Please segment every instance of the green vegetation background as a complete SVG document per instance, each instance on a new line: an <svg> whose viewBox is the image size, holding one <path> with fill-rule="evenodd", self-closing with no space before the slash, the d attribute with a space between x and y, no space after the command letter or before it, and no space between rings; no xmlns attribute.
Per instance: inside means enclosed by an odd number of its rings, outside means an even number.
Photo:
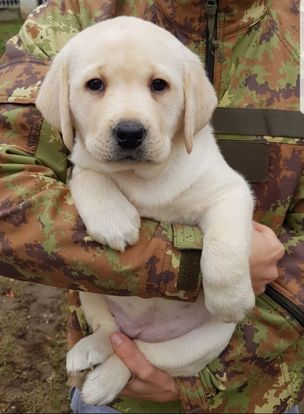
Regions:
<svg viewBox="0 0 304 414"><path fill-rule="evenodd" d="M18 21L6 22L0 22L0 56L4 53L5 49L5 44L7 40L15 34L19 32L19 30L21 27L23 22L20 20L16 20Z"/></svg>

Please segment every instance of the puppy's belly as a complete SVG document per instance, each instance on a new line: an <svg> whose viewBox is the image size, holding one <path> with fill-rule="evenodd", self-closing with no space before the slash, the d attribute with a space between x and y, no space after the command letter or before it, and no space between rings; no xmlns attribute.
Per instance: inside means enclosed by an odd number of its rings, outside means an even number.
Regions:
<svg viewBox="0 0 304 414"><path fill-rule="evenodd" d="M109 308L115 319L120 330L133 339L139 339L148 342L160 342L183 335L188 332L191 331L210 319L210 317L204 305L203 294L201 294L195 303L191 303L179 302L162 299L143 299L136 297L120 297L106 296L106 300Z"/></svg>

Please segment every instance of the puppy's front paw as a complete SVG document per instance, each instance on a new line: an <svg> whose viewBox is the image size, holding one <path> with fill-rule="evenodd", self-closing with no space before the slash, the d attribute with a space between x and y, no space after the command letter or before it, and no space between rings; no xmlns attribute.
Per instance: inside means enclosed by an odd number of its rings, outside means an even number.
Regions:
<svg viewBox="0 0 304 414"><path fill-rule="evenodd" d="M131 373L124 363L115 355L111 355L103 364L97 367L87 375L86 380L82 389L82 396L84 401L88 404L93 404L104 405L109 403L115 399L115 398L125 386L131 376Z"/></svg>
<svg viewBox="0 0 304 414"><path fill-rule="evenodd" d="M228 323L233 322L237 323L244 319L246 315L255 305L255 297L253 292L250 288L248 291L240 291L237 287L233 288L226 286L213 286L207 283L204 283L205 301L206 307L211 314L218 320Z"/></svg>
<svg viewBox="0 0 304 414"><path fill-rule="evenodd" d="M242 258L235 262L239 264L227 266L227 261L221 263L221 259L217 258L203 257L202 262L203 285L204 289L206 309L218 320L225 322L239 322L244 319L246 315L255 305L255 296L251 284L248 261Z"/></svg>
<svg viewBox="0 0 304 414"><path fill-rule="evenodd" d="M107 359L109 355L113 354L113 349L110 342L109 338L100 334L97 330L96 332L91 335L82 339L67 353L66 362L66 366L67 372L71 374L79 372L84 370L93 368L93 367L102 363Z"/></svg>
<svg viewBox="0 0 304 414"><path fill-rule="evenodd" d="M88 232L93 239L104 245L106 245L116 250L123 252L127 245L133 245L138 241L140 225L140 217L137 211L133 205L125 203L120 209L115 208L115 211L111 211L106 215L92 216L88 219L84 219L85 224Z"/></svg>

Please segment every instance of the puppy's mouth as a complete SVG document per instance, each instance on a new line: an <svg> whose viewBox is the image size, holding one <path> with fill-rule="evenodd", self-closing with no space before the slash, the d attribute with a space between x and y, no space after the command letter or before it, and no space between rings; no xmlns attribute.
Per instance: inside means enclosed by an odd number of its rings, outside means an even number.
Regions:
<svg viewBox="0 0 304 414"><path fill-rule="evenodd" d="M107 157L107 161L112 162L118 162L126 164L139 163L153 163L153 162L142 150L139 150L135 151L116 151L109 157Z"/></svg>
<svg viewBox="0 0 304 414"><path fill-rule="evenodd" d="M138 159L138 157L132 154L128 155L125 155L127 156L120 158L120 161L129 162L135 162L133 161L137 162L142 160L140 159Z"/></svg>

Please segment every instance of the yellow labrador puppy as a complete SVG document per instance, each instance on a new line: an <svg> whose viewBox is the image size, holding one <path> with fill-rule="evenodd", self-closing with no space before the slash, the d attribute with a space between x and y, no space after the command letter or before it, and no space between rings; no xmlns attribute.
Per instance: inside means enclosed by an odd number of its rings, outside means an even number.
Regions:
<svg viewBox="0 0 304 414"><path fill-rule="evenodd" d="M222 352L227 345L235 328L235 323L243 318L255 301L250 279L248 258L250 250L253 201L245 180L227 165L219 151L208 122L217 102L215 93L205 74L199 58L166 31L151 23L132 17L119 17L88 28L73 38L57 55L41 88L37 105L47 120L62 131L64 142L71 151L71 159L75 166L70 184L73 199L90 235L99 242L121 251L137 242L141 216L173 223L182 223L199 226L204 233L204 246L201 262L204 289L196 303L189 304L161 299L122 298L81 292L81 299L86 318L95 333L80 341L67 355L67 370L74 373L98 365L88 375L83 388L84 400L89 403L104 404L114 399L130 378L130 371L113 352L109 338L111 334L120 329L136 341L138 346L152 364L174 375L188 375L195 374Z"/></svg>

